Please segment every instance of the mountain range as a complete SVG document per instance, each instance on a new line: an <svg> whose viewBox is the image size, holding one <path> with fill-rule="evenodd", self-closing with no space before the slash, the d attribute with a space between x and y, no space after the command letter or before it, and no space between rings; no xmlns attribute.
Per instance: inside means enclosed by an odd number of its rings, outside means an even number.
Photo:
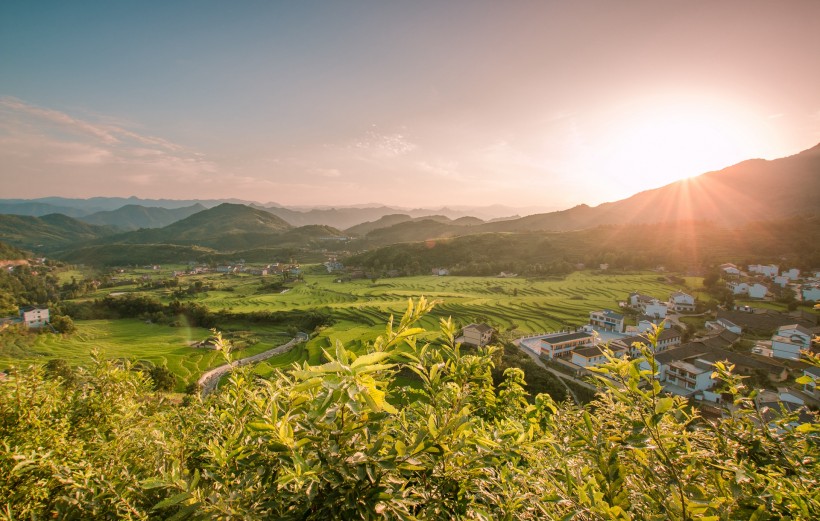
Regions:
<svg viewBox="0 0 820 521"><path fill-rule="evenodd" d="M361 250L398 243L492 232L560 232L593 228L606 225L688 222L706 222L723 227L736 227L751 222L817 215L820 208L820 149L820 145L796 155L771 161L759 159L745 161L730 167L639 193L625 199L593 207L581 205L566 210L491 221L455 214L438 214L417 210L401 213L390 207L324 208L305 211L276 207L207 201L159 201L172 208L136 205L144 200L115 198L91 198L84 205L73 199L47 198L34 201L0 200L0 212L12 207L41 211L48 205L61 206L71 212L98 208L94 212L75 218L59 213L38 216L0 215L0 241L37 252L68 253L71 249L103 246L125 248L131 245L162 245L195 246L224 252L266 248L323 249L348 237L353 240L344 242L349 250ZM129 202L114 209L102 209L125 201ZM366 215L372 220L361 222Z"/></svg>

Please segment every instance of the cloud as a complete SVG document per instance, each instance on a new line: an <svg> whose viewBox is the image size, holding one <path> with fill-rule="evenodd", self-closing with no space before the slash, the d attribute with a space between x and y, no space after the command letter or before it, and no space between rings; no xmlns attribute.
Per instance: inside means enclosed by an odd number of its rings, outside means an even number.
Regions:
<svg viewBox="0 0 820 521"><path fill-rule="evenodd" d="M0 97L0 161L5 165L0 180L13 187L24 188L18 195L24 197L40 195L29 187L50 190L54 193L65 192L66 184L74 183L71 189L73 193L93 193L102 185L121 193L132 193L129 187L143 187L157 183L160 190L163 182L176 185L198 181L218 172L217 166L202 155L162 138L138 132L119 124L75 117L65 112L33 105L14 97ZM21 171L27 173L25 181L18 178Z"/></svg>
<svg viewBox="0 0 820 521"><path fill-rule="evenodd" d="M367 153L377 158L392 158L405 155L417 149L418 145L408 140L402 133L393 133L385 134L370 130L363 136L354 142L353 148Z"/></svg>
<svg viewBox="0 0 820 521"><path fill-rule="evenodd" d="M317 175L327 178L337 178L343 176L339 169L332 168L318 168L313 170Z"/></svg>

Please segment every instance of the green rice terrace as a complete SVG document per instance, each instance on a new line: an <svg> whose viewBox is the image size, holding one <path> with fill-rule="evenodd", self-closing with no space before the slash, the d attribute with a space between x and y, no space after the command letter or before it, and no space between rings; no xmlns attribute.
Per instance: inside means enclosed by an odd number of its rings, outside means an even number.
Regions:
<svg viewBox="0 0 820 521"><path fill-rule="evenodd" d="M590 311L602 308L617 309L618 303L634 290L666 300L670 292L682 287L669 284L659 273L646 272L627 274L576 272L562 279L537 279L485 277L425 276L339 281L339 275L325 273L321 265L307 268L301 280L282 282L282 277L211 273L178 278L175 287L149 287L151 281L171 280L170 271L137 270L122 275L134 277L134 282L99 290L77 301L137 293L154 297L166 304L176 299L193 302L215 312L227 311L239 316L256 312L319 310L332 318L333 324L314 331L307 343L258 364L255 371L266 376L276 368L307 360L318 363L323 349L338 340L355 348L381 334L389 315L402 315L409 298L421 296L441 302L425 320L424 327L435 330L439 318L452 317L459 326L480 320L511 336L554 330L586 323ZM105 357L147 361L167 367L179 377L177 389L181 391L204 371L224 363L223 355L211 349L192 347L212 334L208 329L189 326L182 316L173 326L144 319L74 320L78 331L68 336L46 333L4 340L0 347L0 368L31 363L57 357L77 365L87 362L91 349L99 349ZM233 320L216 325L238 347L235 358L250 356L288 342L295 330L286 324L270 325L253 321ZM198 284L204 290L180 298L179 291ZM700 279L686 279L690 289L699 287Z"/></svg>

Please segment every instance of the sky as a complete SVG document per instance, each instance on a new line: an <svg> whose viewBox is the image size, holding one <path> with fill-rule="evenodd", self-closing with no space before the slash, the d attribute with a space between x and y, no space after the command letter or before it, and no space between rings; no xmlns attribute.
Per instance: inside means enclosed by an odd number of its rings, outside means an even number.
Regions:
<svg viewBox="0 0 820 521"><path fill-rule="evenodd" d="M296 206L380 203L406 207L512 206L562 209L583 203L595 205L753 158L772 159L792 155L820 143L820 1L695 0L551 1L222 1L0 1L0 198L127 196L176 199L236 199Z"/></svg>

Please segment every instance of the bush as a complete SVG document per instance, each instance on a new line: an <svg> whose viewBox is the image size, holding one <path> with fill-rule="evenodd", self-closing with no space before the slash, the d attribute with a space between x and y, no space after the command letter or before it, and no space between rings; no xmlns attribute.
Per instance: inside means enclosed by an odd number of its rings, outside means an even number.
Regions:
<svg viewBox="0 0 820 521"><path fill-rule="evenodd" d="M802 423L791 414L764 420L741 380L720 363L715 368L733 405L722 420L706 421L683 399L664 395L655 376L651 349L638 360L614 360L602 368L599 393L590 405L558 404L545 394L528 403L523 370L509 367L495 386L491 374L496 349L463 352L454 342L455 326L442 320L440 336L425 342L415 324L432 306L422 300L410 305L404 317L358 355L339 343L326 350L322 365L303 364L260 381L247 369L236 370L222 388L204 399L192 395L177 406L151 390L151 381L139 371L95 357L87 371L80 371L76 385L60 385L35 367L0 382L0 489L5 518L110 519L553 519L820 519L820 452L817 423ZM414 373L418 387L395 385L398 371Z"/></svg>

